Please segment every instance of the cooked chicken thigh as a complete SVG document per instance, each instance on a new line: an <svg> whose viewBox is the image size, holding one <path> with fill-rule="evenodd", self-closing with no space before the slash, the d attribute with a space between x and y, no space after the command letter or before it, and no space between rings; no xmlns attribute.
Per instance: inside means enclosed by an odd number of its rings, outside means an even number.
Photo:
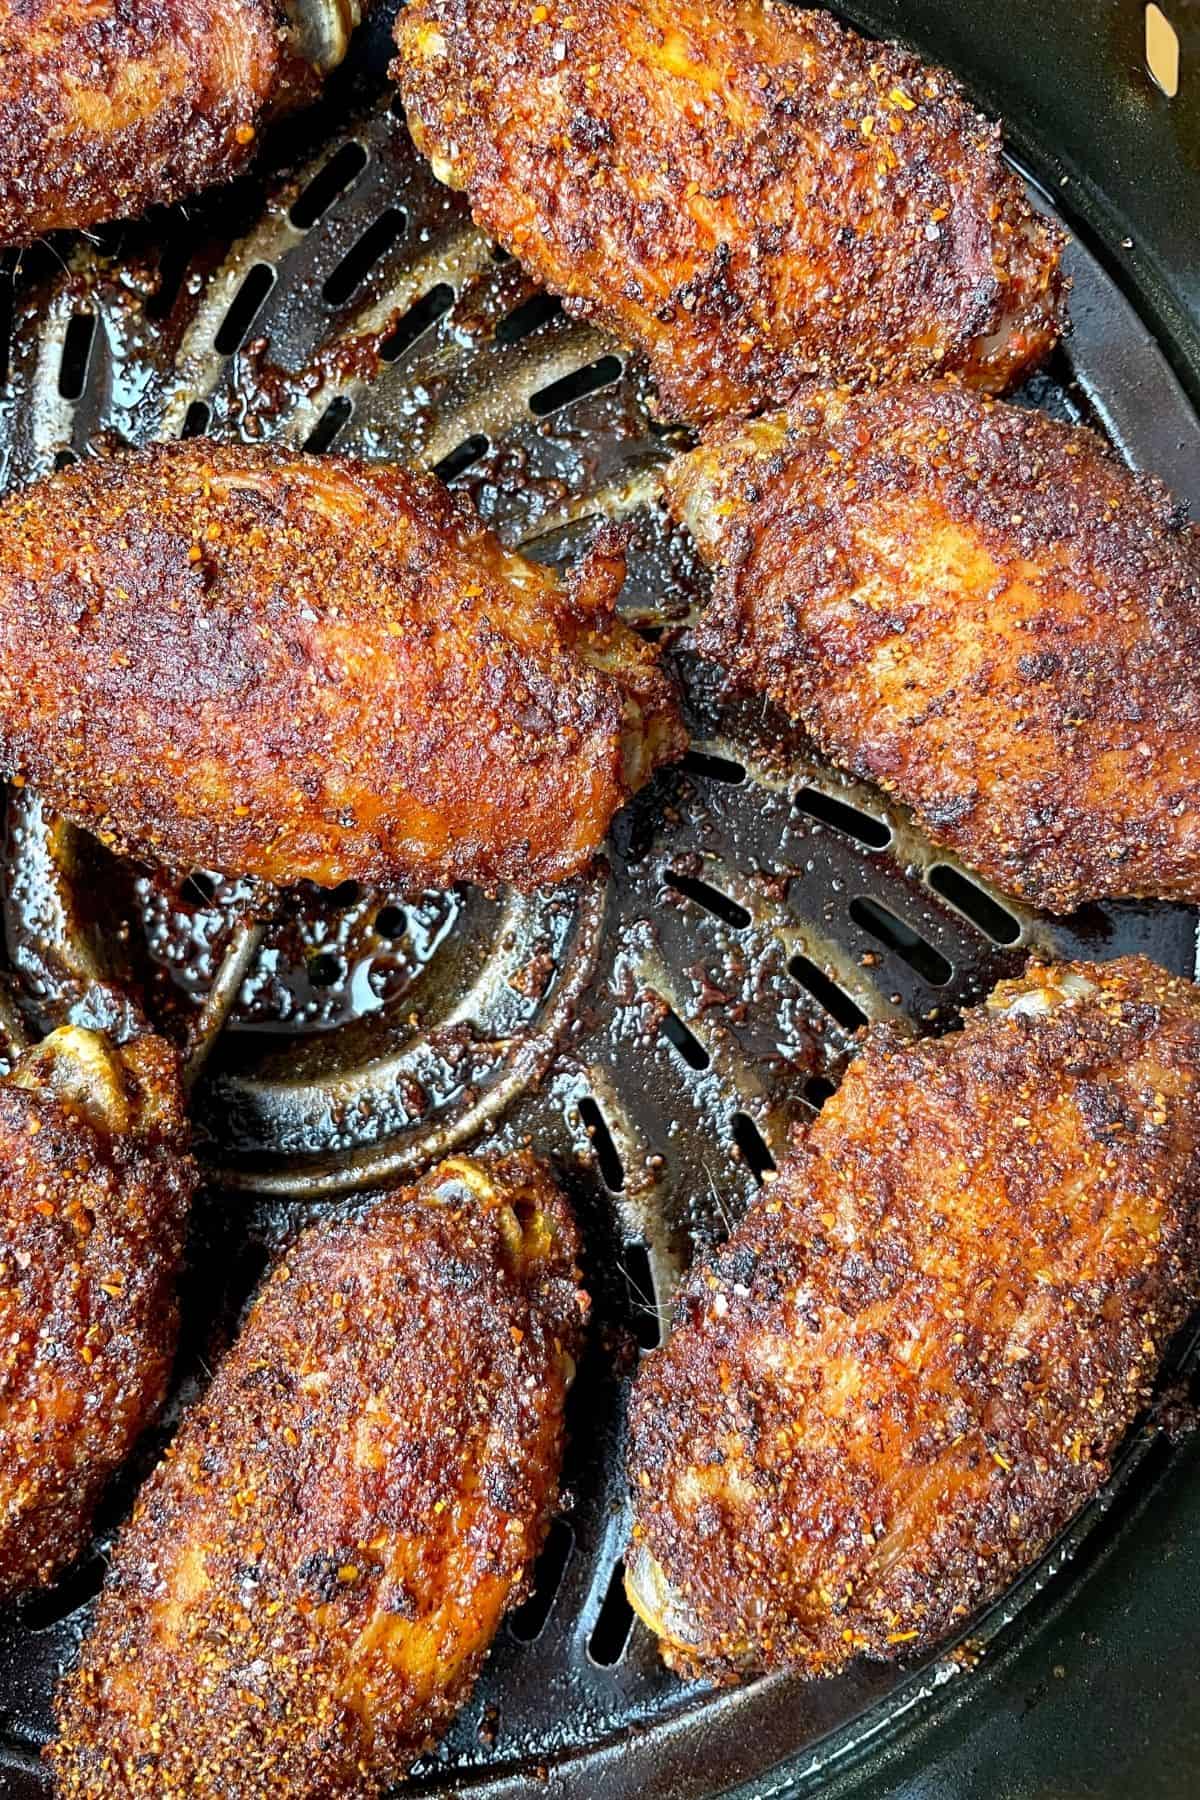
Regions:
<svg viewBox="0 0 1200 1800"><path fill-rule="evenodd" d="M177 1054L163 1039L147 1035L117 1049L104 1033L64 1025L23 1056L0 1086L0 1595L6 1597L51 1582L86 1547L98 1501L163 1400L176 1346L176 1285L194 1176L188 1155Z"/></svg>
<svg viewBox="0 0 1200 1800"><path fill-rule="evenodd" d="M358 1216L309 1228L275 1266L204 1400L189 1414L119 1541L94 1628L60 1696L62 1738L49 1755L65 1800L264 1800L367 1800L400 1777L463 1703L505 1611L521 1598L557 1494L564 1407L586 1307L574 1264L578 1240L564 1201L544 1167L525 1155L489 1162L456 1157L411 1189L379 1199Z"/></svg>
<svg viewBox="0 0 1200 1800"><path fill-rule="evenodd" d="M508 880L529 888L579 871L600 847L615 811L684 740L671 686L648 647L612 613L625 568L619 547L603 539L569 582L509 551L433 479L396 467L195 440L76 466L0 503L0 765L36 787L50 806L124 852L186 872L196 867L279 882Z"/></svg>
<svg viewBox="0 0 1200 1800"><path fill-rule="evenodd" d="M477 220L574 311L602 323L648 356L666 412L695 421L779 404L804 381L876 380L954 370L991 391L1014 383L1046 354L1061 329L1064 291L1059 231L1034 211L1001 154L1000 131L975 112L952 77L894 46L867 41L826 14L762 0L552 0L414 0L399 14L397 75L413 135L442 179L465 190Z"/></svg>
<svg viewBox="0 0 1200 1800"><path fill-rule="evenodd" d="M632 1602L663 1638L668 1662L722 1674L790 1665L812 1675L832 1673L861 1651L879 1659L928 1650L1031 1564L1107 1477L1115 1448L1148 1395L1162 1350L1200 1293L1200 991L1140 958L1106 964L1034 965L966 1016L962 1032L918 1043L876 1027L840 1087L724 1247L691 1275L677 1304L674 1336L645 1363L634 1392L630 1465L636 1519L628 1582Z"/></svg>
<svg viewBox="0 0 1200 1800"><path fill-rule="evenodd" d="M275 115L317 94L321 72L339 60L359 11L358 0L227 0L219 7L196 0L0 0L0 245L22 244L50 231L132 216L243 172L255 153L258 134Z"/></svg>
<svg viewBox="0 0 1200 1800"><path fill-rule="evenodd" d="M834 762L897 796L931 838L1013 895L1058 914L1100 897L1200 899L1200 533L1156 480L1135 477L1094 434L942 384L928 382L862 393L818 392L744 429L718 428L698 452L675 463L667 476L672 505L717 571L713 601L697 632L696 648L727 668L739 688L768 694Z"/></svg>

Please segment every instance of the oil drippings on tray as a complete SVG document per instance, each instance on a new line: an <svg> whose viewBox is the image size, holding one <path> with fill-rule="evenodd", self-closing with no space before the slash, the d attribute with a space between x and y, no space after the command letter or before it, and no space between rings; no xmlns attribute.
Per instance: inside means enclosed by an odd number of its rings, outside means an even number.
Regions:
<svg viewBox="0 0 1200 1800"><path fill-rule="evenodd" d="M455 890L407 896L347 884L326 893L306 883L282 896L250 975L244 982L228 1022L228 1029L326 1030L400 1002L453 927L462 903ZM228 938L229 920L253 907L252 885L199 871L179 885L153 873L138 876L133 885L146 952L158 976L155 1010L161 1014L186 1001L198 1007L208 991Z"/></svg>

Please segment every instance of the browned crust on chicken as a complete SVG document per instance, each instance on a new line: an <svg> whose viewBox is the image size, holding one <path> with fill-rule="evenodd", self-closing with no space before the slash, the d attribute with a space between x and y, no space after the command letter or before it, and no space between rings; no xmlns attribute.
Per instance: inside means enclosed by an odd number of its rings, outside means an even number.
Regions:
<svg viewBox="0 0 1200 1800"><path fill-rule="evenodd" d="M697 648L726 667L739 687L769 694L836 763L903 800L927 834L1009 892L1052 912L1068 912L1089 898L1150 896L1195 900L1200 889L1200 534L1157 481L1132 475L1094 434L942 384L907 384L866 394L820 393L742 431L719 427L700 451L670 469L671 502L718 571L712 604L697 633Z"/></svg>
<svg viewBox="0 0 1200 1800"><path fill-rule="evenodd" d="M0 244L23 244L46 232L135 215L157 202L170 202L242 172L255 154L257 133L275 112L317 92L317 76L289 47L287 14L272 0L124 0L0 0Z"/></svg>
<svg viewBox="0 0 1200 1800"><path fill-rule="evenodd" d="M693 420L779 404L804 381L878 380L955 370L991 391L1013 384L1046 354L1061 330L1065 285L1059 269L1062 235L1033 209L1001 154L1000 131L974 111L951 76L894 46L867 41L823 13L753 0L548 0L415 0L397 18L398 78L414 137L443 179L466 190L476 219L553 291L648 355L666 411Z"/></svg>
<svg viewBox="0 0 1200 1800"><path fill-rule="evenodd" d="M634 1392L630 1467L637 1518L630 1579L639 1604L668 1633L667 1660L725 1671L793 1665L813 1675L834 1672L859 1651L879 1659L928 1649L1030 1565L1107 1477L1115 1447L1147 1397L1162 1349L1198 1296L1200 993L1139 957L1102 965L1035 965L966 1016L962 1032L915 1044L877 1027L844 1082L725 1246L686 1282L669 1345L646 1362Z"/></svg>
<svg viewBox="0 0 1200 1800"><path fill-rule="evenodd" d="M145 1037L118 1051L97 1033L62 1027L0 1083L0 1594L4 1597L51 1582L87 1545L96 1505L164 1398L175 1347L177 1323L175 1288L194 1176L184 1150L185 1128L176 1051L159 1038Z"/></svg>
<svg viewBox="0 0 1200 1800"><path fill-rule="evenodd" d="M58 1701L63 1736L50 1755L63 1797L177 1800L220 1794L226 1800L367 1800L401 1775L463 1703L504 1612L522 1596L556 1496L565 1403L586 1306L573 1262L579 1245L566 1204L543 1165L522 1154L493 1163L457 1158L354 1219L307 1230L266 1280L240 1337L148 1484L118 1544L93 1631Z"/></svg>
<svg viewBox="0 0 1200 1800"><path fill-rule="evenodd" d="M79 465L0 503L0 763L37 787L53 808L130 854L171 866L334 885L344 879L540 883L573 874L593 857L616 811L659 762L685 747L672 687L649 648L612 614L625 567L618 547L601 542L570 583L510 552L433 479L396 467L196 441Z"/></svg>

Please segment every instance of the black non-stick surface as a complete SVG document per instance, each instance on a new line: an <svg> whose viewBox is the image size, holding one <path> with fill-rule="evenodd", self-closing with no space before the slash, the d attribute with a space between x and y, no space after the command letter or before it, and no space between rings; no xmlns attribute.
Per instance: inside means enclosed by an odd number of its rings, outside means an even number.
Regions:
<svg viewBox="0 0 1200 1800"><path fill-rule="evenodd" d="M525 903L510 896L302 892L282 898L215 1048L196 1108L213 1184L199 1207L186 1292L185 1397L219 1352L269 1245L296 1224L461 1142L528 1139L558 1162L584 1220L597 1326L575 1393L565 1515L553 1533L534 1600L504 1631L478 1694L441 1750L415 1773L415 1790L615 1796L707 1794L750 1779L759 1795L800 1791L972 1681L972 1671L1116 1502L1171 1454L1151 1428L1136 1434L1109 1492L1037 1571L957 1645L918 1669L864 1668L818 1687L773 1680L721 1695L668 1678L622 1598L618 1564L626 1527L620 1465L622 1401L638 1356L656 1341L677 1271L741 1211L786 1144L788 1128L836 1082L860 1019L899 1013L934 1031L1034 946L1101 957L1137 947L1190 976L1196 969L1196 919L1189 910L1123 905L1052 924L982 890L871 794L842 784L761 708L724 709L711 673L679 653L697 746L682 769L663 774L620 823L598 876ZM571 559L598 513L629 517L635 531L629 614L651 631L682 621L704 592L687 546L653 503L655 472L680 443L647 415L638 371L597 333L567 324L421 169L379 83L380 25L323 109L274 147L279 178L190 208L64 251L67 267L26 281L18 296L9 385L0 401L0 468L11 483L116 442L202 430L423 460L465 489L507 538L555 561ZM169 1026L182 1033L204 998L250 896L201 872L178 890L136 870L66 861L39 808L25 797L11 804L4 871L7 943L31 1012L49 1023L105 957L128 964ZM1181 495L1200 502L1200 427L1168 362L1098 256L1073 246L1075 334L1025 399L1105 428L1133 465L1157 468ZM33 1793L54 1673L75 1644L104 1565L101 1553L0 1627L0 1725L12 1794ZM112 1501L108 1529L130 1499L132 1479Z"/></svg>

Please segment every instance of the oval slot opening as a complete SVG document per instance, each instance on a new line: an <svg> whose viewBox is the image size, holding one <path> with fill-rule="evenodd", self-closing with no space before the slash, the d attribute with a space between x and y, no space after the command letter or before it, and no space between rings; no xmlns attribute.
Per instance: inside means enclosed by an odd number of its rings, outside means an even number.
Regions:
<svg viewBox="0 0 1200 1800"><path fill-rule="evenodd" d="M688 751L682 759L680 766L686 773L732 785L742 784L746 778L745 767L732 759L699 751Z"/></svg>
<svg viewBox="0 0 1200 1800"><path fill-rule="evenodd" d="M537 293L519 305L499 322L494 333L494 341L500 345L510 345L530 335L539 328L562 316L563 310L561 300L544 293Z"/></svg>
<svg viewBox="0 0 1200 1800"><path fill-rule="evenodd" d="M246 339L257 316L276 283L277 270L270 263L257 263L247 273L232 301L214 337L214 348L221 356L231 356L239 349Z"/></svg>
<svg viewBox="0 0 1200 1800"><path fill-rule="evenodd" d="M433 472L442 482L448 482L469 469L485 455L490 446L489 438L482 434L472 434L434 465Z"/></svg>
<svg viewBox="0 0 1200 1800"><path fill-rule="evenodd" d="M1021 923L990 895L952 866L935 863L928 871L928 880L931 887L963 914L986 936L995 942L1004 945L1014 944L1020 939Z"/></svg>
<svg viewBox="0 0 1200 1800"><path fill-rule="evenodd" d="M353 409L353 402L347 395L334 396L327 406L303 445L304 451L312 453L321 453L328 450L351 416Z"/></svg>
<svg viewBox="0 0 1200 1800"><path fill-rule="evenodd" d="M647 1247L642 1243L634 1241L626 1245L622 1257L622 1265L629 1294L633 1333L640 1348L648 1351L658 1347L663 1339L654 1277Z"/></svg>
<svg viewBox="0 0 1200 1800"><path fill-rule="evenodd" d="M369 159L366 148L355 140L350 140L339 148L325 163L294 202L289 215L290 221L295 228L306 231L320 219L361 174Z"/></svg>
<svg viewBox="0 0 1200 1800"><path fill-rule="evenodd" d="M774 1159L762 1135L754 1121L747 1113L740 1111L733 1116L732 1135L743 1160L752 1173L757 1184L762 1185L767 1174L773 1172L776 1167Z"/></svg>
<svg viewBox="0 0 1200 1800"><path fill-rule="evenodd" d="M796 953L788 962L788 968L793 977L843 1029L853 1032L867 1023L867 1015L852 998L814 963L807 957Z"/></svg>
<svg viewBox="0 0 1200 1800"><path fill-rule="evenodd" d="M539 1637L546 1624L555 1599L561 1586L574 1546L574 1534L564 1519L556 1518L551 1522L543 1548L535 1566L532 1589L528 1597L512 1614L509 1621L509 1628L513 1636L522 1643L532 1643Z"/></svg>
<svg viewBox="0 0 1200 1800"><path fill-rule="evenodd" d="M205 435L211 422L211 406L202 400L194 400L187 407L180 438L187 439Z"/></svg>
<svg viewBox="0 0 1200 1800"><path fill-rule="evenodd" d="M403 234L406 224L406 214L400 208L388 207L360 236L326 279L322 291L324 299L332 306L339 306L348 301L372 270L395 245Z"/></svg>
<svg viewBox="0 0 1200 1800"><path fill-rule="evenodd" d="M668 870L663 877L664 885L689 899L732 929L743 930L751 923L751 915L748 910L706 881Z"/></svg>
<svg viewBox="0 0 1200 1800"><path fill-rule="evenodd" d="M624 1655L635 1618L624 1588L625 1566L622 1558L614 1567L610 1576L603 1603L589 1638L587 1648L589 1659L599 1667L614 1667Z"/></svg>
<svg viewBox="0 0 1200 1800"><path fill-rule="evenodd" d="M692 1031L675 1012L669 1010L661 1020L660 1029L684 1063L693 1070L701 1072L709 1068L711 1061L709 1054Z"/></svg>
<svg viewBox="0 0 1200 1800"><path fill-rule="evenodd" d="M441 281L412 304L380 344L378 353L381 360L388 363L396 361L428 330L437 323L452 309L455 299L454 289L447 283Z"/></svg>
<svg viewBox="0 0 1200 1800"><path fill-rule="evenodd" d="M953 974L952 966L946 958L911 927L888 909L866 896L859 896L851 902L849 909L851 918L879 942L892 951L930 985L943 986Z"/></svg>
<svg viewBox="0 0 1200 1800"><path fill-rule="evenodd" d="M58 390L61 397L70 401L77 401L84 393L96 330L96 316L92 311L74 313L69 322L64 336L59 371Z"/></svg>
<svg viewBox="0 0 1200 1800"><path fill-rule="evenodd" d="M578 1101L578 1111L590 1139L601 1177L607 1187L614 1192L622 1191L625 1184L624 1167L607 1123L597 1103L588 1095Z"/></svg>
<svg viewBox="0 0 1200 1800"><path fill-rule="evenodd" d="M891 831L884 822L844 801L835 798L815 788L805 786L793 797L796 808L815 821L831 827L868 848L879 850L887 847L891 840Z"/></svg>
<svg viewBox="0 0 1200 1800"><path fill-rule="evenodd" d="M616 382L622 374L622 362L615 355L608 355L538 390L530 396L528 404L535 416L543 418L573 401L580 399Z"/></svg>

